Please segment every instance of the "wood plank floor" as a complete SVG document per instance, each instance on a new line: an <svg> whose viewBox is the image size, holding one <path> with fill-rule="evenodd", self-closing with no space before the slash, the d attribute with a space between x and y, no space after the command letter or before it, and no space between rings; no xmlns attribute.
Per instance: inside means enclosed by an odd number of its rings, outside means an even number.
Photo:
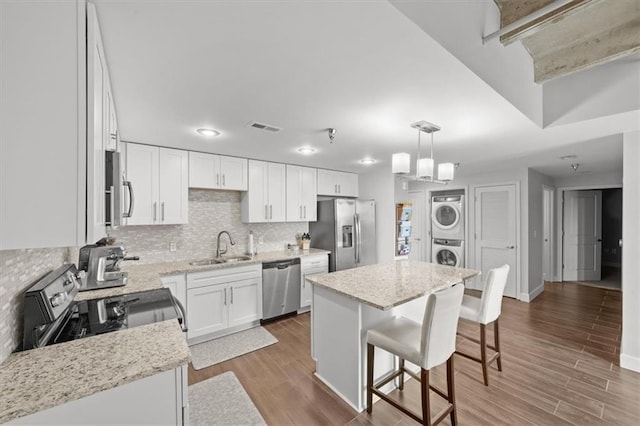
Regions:
<svg viewBox="0 0 640 426"><path fill-rule="evenodd" d="M621 332L621 292L572 284L546 284L543 294L528 304L505 298L501 320L501 341L503 352L503 373L491 367L488 387L483 386L480 365L456 355L455 361L455 378L459 424L464 425L640 425L640 374L620 369L618 363ZM229 371L233 370L269 425L415 425L414 421L381 400L374 404L373 415L358 414L313 376L315 365L310 356L310 316L305 314L267 325L267 329L280 340L277 344L199 371L189 368L189 384ZM397 390L392 394L417 411L419 407L419 390L416 382L411 380L401 395ZM459 327L464 334L475 335L479 332L477 325L461 320ZM436 385L444 386L445 371L442 365L434 370L432 378ZM479 350L476 344L459 337L458 349L471 352ZM443 404L432 392L433 412L437 412ZM491 329L487 340L492 339Z"/></svg>

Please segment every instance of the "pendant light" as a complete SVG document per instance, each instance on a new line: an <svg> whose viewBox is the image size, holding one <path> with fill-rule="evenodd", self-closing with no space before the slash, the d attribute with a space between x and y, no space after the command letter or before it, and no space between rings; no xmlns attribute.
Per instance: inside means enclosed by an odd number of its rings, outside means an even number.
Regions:
<svg viewBox="0 0 640 426"><path fill-rule="evenodd" d="M415 179L421 181L445 184L454 179L454 171L455 167L453 163L442 163L438 164L438 178L434 179L435 163L433 153L433 147L434 133L442 129L438 126L423 120L411 124L411 127L418 129L418 147ZM410 154L406 153L397 153L392 155L392 172L398 174L410 174ZM430 156L425 158L421 158L421 132L431 134Z"/></svg>

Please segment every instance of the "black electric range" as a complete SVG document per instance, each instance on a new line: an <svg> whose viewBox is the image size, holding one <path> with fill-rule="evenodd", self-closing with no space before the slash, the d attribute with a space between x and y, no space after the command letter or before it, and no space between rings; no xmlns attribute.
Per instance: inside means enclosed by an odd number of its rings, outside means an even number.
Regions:
<svg viewBox="0 0 640 426"><path fill-rule="evenodd" d="M186 331L185 311L177 299L173 297L169 289L164 288L90 300L77 301L73 300L79 289L79 276L74 264L65 265L50 273L27 290L25 294L23 350L50 345L172 319L178 319L184 331Z"/></svg>

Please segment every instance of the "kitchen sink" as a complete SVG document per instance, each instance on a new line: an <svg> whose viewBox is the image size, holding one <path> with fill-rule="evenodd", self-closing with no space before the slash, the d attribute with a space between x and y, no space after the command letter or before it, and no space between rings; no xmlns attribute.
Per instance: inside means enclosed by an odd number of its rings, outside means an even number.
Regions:
<svg viewBox="0 0 640 426"><path fill-rule="evenodd" d="M190 262L189 264L193 266L203 266L217 264L224 263L224 259L205 259L203 260L199 260Z"/></svg>
<svg viewBox="0 0 640 426"><path fill-rule="evenodd" d="M236 255L238 256L233 256L217 258L207 259L194 261L190 262L190 265L195 266L202 266L218 264L225 263L232 263L244 261L253 259L251 256L243 255Z"/></svg>

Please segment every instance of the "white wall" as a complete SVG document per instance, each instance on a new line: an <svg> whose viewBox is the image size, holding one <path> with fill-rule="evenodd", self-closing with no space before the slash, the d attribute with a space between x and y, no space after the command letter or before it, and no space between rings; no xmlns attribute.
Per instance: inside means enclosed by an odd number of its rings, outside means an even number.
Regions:
<svg viewBox="0 0 640 426"><path fill-rule="evenodd" d="M481 37L500 29L500 14L497 5L492 1L413 1L391 0L391 4L416 24L426 33L446 49L473 72L535 123L542 127L543 96L542 85L534 83L533 61L521 43L514 43L504 47L497 38L483 45Z"/></svg>
<svg viewBox="0 0 640 426"><path fill-rule="evenodd" d="M387 167L383 167L372 172L359 174L359 198L364 199L375 199L376 203L376 242L377 262L380 263L392 261L394 259L395 245L395 197L394 193L395 183L395 177L392 173L390 163Z"/></svg>
<svg viewBox="0 0 640 426"><path fill-rule="evenodd" d="M622 185L622 170L621 170L602 173L592 173L582 174L578 173L574 175L566 177L554 179L554 187L569 189L575 188L618 187Z"/></svg>
<svg viewBox="0 0 640 426"><path fill-rule="evenodd" d="M640 161L640 131L624 134L623 151L624 155L623 198L623 233L622 264L623 316L620 366L640 372L640 308L640 261L640 226L639 222L640 214L640 171L638 165Z"/></svg>
<svg viewBox="0 0 640 426"><path fill-rule="evenodd" d="M565 124L618 114L640 109L640 80L638 76L640 72L640 62L631 60L619 60L604 64L547 82L543 86L544 126Z"/></svg>

